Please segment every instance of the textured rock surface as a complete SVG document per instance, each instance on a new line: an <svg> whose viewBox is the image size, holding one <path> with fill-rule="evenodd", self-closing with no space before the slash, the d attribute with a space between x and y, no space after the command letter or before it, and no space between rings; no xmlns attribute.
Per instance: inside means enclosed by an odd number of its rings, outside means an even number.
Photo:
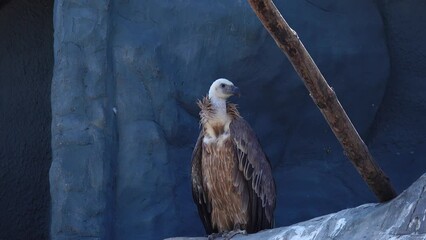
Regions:
<svg viewBox="0 0 426 240"><path fill-rule="evenodd" d="M423 125L426 121L426 85L426 45L422 43L426 42L426 2L413 0L403 1L388 1L376 0L383 16L389 50L391 69L389 83L386 88L386 92L367 141L377 159L393 181L396 188L401 191L417 178L421 174L426 171L426 163L422 157L426 155L426 129ZM406 172L411 174L401 174Z"/></svg>
<svg viewBox="0 0 426 240"><path fill-rule="evenodd" d="M426 174L419 179L408 189L395 199L385 204L367 204L354 208L348 209L335 213L323 216L287 227L278 228L257 233L245 236L239 235L231 239L251 240L262 239L269 240L309 240L332 239L336 240L353 239L364 239L387 240L391 239L412 240L426 239L426 215L425 211L426 205ZM208 238L171 238L168 240L203 239Z"/></svg>
<svg viewBox="0 0 426 240"><path fill-rule="evenodd" d="M0 0L0 239L4 240L27 239L48 239L49 233L50 207L49 184L48 173L51 161L50 140L50 124L51 120L50 101L50 87L53 64L53 32L52 17L53 1L14 0L7 3Z"/></svg>
<svg viewBox="0 0 426 240"><path fill-rule="evenodd" d="M376 200L343 154L341 148L288 62L262 27L246 1L166 1L109 0L84 2L72 0L57 0L54 7L55 47L55 65L52 86L52 137L53 159L50 175L52 202L52 221L51 234L53 239L81 238L152 239L181 235L202 235L203 230L191 197L189 176L190 156L198 131L198 112L195 101L203 96L214 79L224 77L231 79L243 92L242 98L234 99L240 106L242 114L253 126L271 160L277 183L278 200L276 218L278 227ZM382 11L384 22L376 5L370 1L305 1L294 0L276 2L288 21L298 34L336 93L361 135L371 141L376 158L391 172L392 180L400 190L408 186L426 167L417 154L410 158L398 158L388 144L398 144L397 137L409 138L412 129L387 138L388 128L404 128L409 119L398 117L402 109L414 107L405 114L416 114L415 109L423 109L425 102L420 91L414 103L405 94L400 105L392 98L399 88L396 72L410 70L390 67L414 53L406 52L400 53L398 33L398 24L391 23L397 7L388 2ZM396 49L388 51L386 37L396 39L390 47ZM424 143L424 135L418 132L417 147ZM425 73L418 69L418 83ZM404 165L407 174L398 174ZM417 8L416 3L406 7ZM398 149L408 149L402 144Z"/></svg>
<svg viewBox="0 0 426 240"><path fill-rule="evenodd" d="M52 200L52 216L51 235L53 239L68 239L73 237L78 238L95 239L99 238L106 239L113 234L112 219L114 205L113 186L114 176L112 170L117 153L117 141L113 108L115 84L112 80L110 51L108 40L109 29L108 8L109 1L92 1L88 2L72 1L56 1L54 9L55 47L55 64L52 85L52 153L53 159L50 171L51 194Z"/></svg>

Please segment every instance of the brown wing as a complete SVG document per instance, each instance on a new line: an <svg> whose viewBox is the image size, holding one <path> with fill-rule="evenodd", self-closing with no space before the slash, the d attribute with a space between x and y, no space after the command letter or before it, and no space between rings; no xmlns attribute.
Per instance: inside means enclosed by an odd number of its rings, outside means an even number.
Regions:
<svg viewBox="0 0 426 240"><path fill-rule="evenodd" d="M208 199L207 192L203 188L203 179L201 163L202 157L202 146L203 132L201 131L194 149L192 156L192 167L191 171L192 185L192 193L194 202L197 206L199 215L201 219L205 229L206 233L210 235L212 233L217 231L217 229L214 229L211 222L211 204Z"/></svg>
<svg viewBox="0 0 426 240"><path fill-rule="evenodd" d="M249 221L247 227L247 233L256 232L264 229L273 228L274 222L273 212L275 208L275 201L276 197L275 190L275 183L272 174L270 163L263 151L254 132L246 121L241 118L235 118L230 125L231 136L233 137L237 150L239 165L238 170L243 173L244 178L240 177L235 177L234 184L241 192L241 188L245 188L249 195L248 200Z"/></svg>

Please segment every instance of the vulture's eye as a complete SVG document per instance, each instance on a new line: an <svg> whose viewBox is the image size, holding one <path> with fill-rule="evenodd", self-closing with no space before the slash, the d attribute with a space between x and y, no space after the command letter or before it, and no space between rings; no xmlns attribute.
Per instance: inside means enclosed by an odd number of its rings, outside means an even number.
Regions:
<svg viewBox="0 0 426 240"><path fill-rule="evenodd" d="M223 89L225 86L225 84L222 83L221 86Z"/></svg>

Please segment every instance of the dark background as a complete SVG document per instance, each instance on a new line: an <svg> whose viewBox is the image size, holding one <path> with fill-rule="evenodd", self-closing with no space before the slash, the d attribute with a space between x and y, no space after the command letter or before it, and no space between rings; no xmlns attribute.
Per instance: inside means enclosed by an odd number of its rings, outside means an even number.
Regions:
<svg viewBox="0 0 426 240"><path fill-rule="evenodd" d="M178 1L113 1L82 3L61 0L54 10L52 1L15 0L0 2L0 143L0 239L48 239L52 211L52 239L100 237L122 239L155 239L180 235L202 235L203 231L190 195L189 174L190 154L198 132L196 100L206 93L211 82L218 77L227 77L241 88L243 96L236 100L243 115L253 126L271 160L278 191L277 226L283 226L376 200L345 157L339 145L288 62L275 45L244 1ZM401 192L425 171L426 107L426 4L423 0L385 1L294 0L276 2L290 24L296 31L337 95L379 164L389 176L397 191ZM52 127L54 156L50 179L51 203L48 172L52 161L51 144L51 117L55 123ZM53 18L58 26L53 45ZM52 88L52 112L50 105L52 71L55 71ZM112 113L112 107L118 109L117 118Z"/></svg>
<svg viewBox="0 0 426 240"><path fill-rule="evenodd" d="M51 163L50 130L51 117L50 98L50 91L53 63L53 34L52 13L53 1L16 0L0 2L0 239L48 239L49 233L50 207L50 200L48 172Z"/></svg>

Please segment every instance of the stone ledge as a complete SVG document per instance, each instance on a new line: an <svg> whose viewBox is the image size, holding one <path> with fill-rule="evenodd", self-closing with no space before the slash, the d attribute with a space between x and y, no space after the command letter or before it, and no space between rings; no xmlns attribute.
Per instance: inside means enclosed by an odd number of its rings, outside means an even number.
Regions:
<svg viewBox="0 0 426 240"><path fill-rule="evenodd" d="M276 240L280 239L297 240L342 239L373 239L377 240L404 239L416 240L426 239L426 201L425 197L426 179L426 173L406 190L393 200L387 203L379 204L366 204L355 208L347 209L286 227L282 227L244 236L240 235L235 236L233 239L247 240L264 239ZM168 240L195 240L208 239L204 237L187 238L183 237L176 238L168 238Z"/></svg>

